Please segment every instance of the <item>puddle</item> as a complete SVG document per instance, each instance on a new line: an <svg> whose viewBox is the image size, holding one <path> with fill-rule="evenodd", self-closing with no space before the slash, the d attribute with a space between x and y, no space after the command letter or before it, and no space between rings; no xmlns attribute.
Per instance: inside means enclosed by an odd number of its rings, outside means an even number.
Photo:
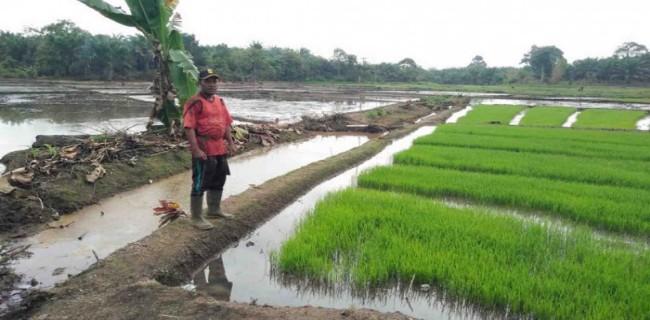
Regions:
<svg viewBox="0 0 650 320"><path fill-rule="evenodd" d="M357 176L363 171L376 166L391 164L393 154L409 148L414 139L431 133L436 128L429 126L421 128L407 136L394 142L377 155L362 164L343 173L315 187L247 237L243 238L235 245L207 262L205 266L192 275L192 280L183 286L186 290L199 290L209 294L218 299L235 302L265 304L280 306L301 306L308 305L335 308L368 308L385 312L399 311L405 314L426 319L478 319L480 311L463 307L456 308L449 304L441 302L441 297L399 287L388 289L376 295L351 291L349 287L343 285L333 288L318 288L299 282L289 282L276 276L273 271L270 253L279 250L280 246L294 231L296 226L315 205L321 199L329 193L355 185Z"/></svg>
<svg viewBox="0 0 650 320"><path fill-rule="evenodd" d="M454 113L447 119L445 123L457 123L458 120L463 117L467 115L473 108L471 104L463 109Z"/></svg>
<svg viewBox="0 0 650 320"><path fill-rule="evenodd" d="M524 110L520 112L510 121L509 125L516 126L518 126L528 110L529 109L524 109Z"/></svg>
<svg viewBox="0 0 650 320"><path fill-rule="evenodd" d="M191 183L191 172L183 173L134 190L123 193L102 201L97 205L89 206L75 213L63 216L55 225L65 225L70 224L68 228L46 230L32 237L19 241L16 245L30 244L31 257L17 260L13 264L16 273L23 276L23 287L29 287L28 282L33 278L39 282L37 288L47 288L67 279L68 274L75 275L86 269L96 261L95 254L101 259L129 243L139 240L157 229L158 218L152 214L152 208L157 205L159 199L172 199L178 201L184 209L189 207L189 187ZM270 149L254 151L231 159L230 166L233 173L226 184L224 192L226 197L240 193L252 186L261 184L270 179L282 175L308 164L343 152L365 143L369 139L365 136L338 136L331 135L316 137L306 141L283 145Z"/></svg>
<svg viewBox="0 0 650 320"><path fill-rule="evenodd" d="M650 116L646 116L646 117L642 119L637 122L636 127L638 130L645 131L650 131Z"/></svg>
<svg viewBox="0 0 650 320"><path fill-rule="evenodd" d="M571 128L576 121L577 121L578 117L581 112L580 111L576 111L568 117L568 118L564 124L562 124L562 127L567 128Z"/></svg>

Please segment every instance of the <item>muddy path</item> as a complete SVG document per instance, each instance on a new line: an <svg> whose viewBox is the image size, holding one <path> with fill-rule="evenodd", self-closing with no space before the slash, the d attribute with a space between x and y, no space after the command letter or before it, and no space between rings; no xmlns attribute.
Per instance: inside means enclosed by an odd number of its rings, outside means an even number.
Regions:
<svg viewBox="0 0 650 320"><path fill-rule="evenodd" d="M179 284L204 261L227 247L256 228L315 185L376 154L393 140L415 130L419 125L407 125L402 129L393 131L386 135L370 140L361 146L333 157L303 167L225 200L224 208L235 215L235 219L215 221L216 228L209 231L196 231L186 219L179 220L141 240L129 245L97 263L92 268L44 294L40 301L36 300L27 305L27 309L13 316L54 319L75 318L81 319L102 318L110 313L121 318L136 318L145 314L154 318L164 315L182 318L214 318L214 311L223 319L255 318L266 319L296 316L303 319L324 319L357 316L364 318L400 317L397 315L380 315L374 312L364 313L346 312L316 308L271 308L219 302L201 294L191 294L179 288L166 287ZM452 108L430 118L428 123L436 123L446 118L458 108Z"/></svg>

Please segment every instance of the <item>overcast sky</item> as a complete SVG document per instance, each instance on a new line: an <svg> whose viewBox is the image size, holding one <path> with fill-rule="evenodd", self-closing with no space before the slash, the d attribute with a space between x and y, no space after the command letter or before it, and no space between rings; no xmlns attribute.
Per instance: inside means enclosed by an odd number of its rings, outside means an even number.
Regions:
<svg viewBox="0 0 650 320"><path fill-rule="evenodd" d="M481 54L490 66L517 66L523 55L533 45L555 45L562 49L569 61L586 57L609 57L620 43L631 40L650 46L650 1L644 0L453 0L423 1L409 0L391 1L385 0L363 1L341 0L230 0L181 0L178 9L183 18L183 31L196 35L201 44L215 44L224 43L230 46L246 47L253 41L260 41L265 47L276 46L298 49L304 47L319 55L330 58L334 49L338 47L371 63L384 62L396 62L406 57L412 57L420 66L441 68L467 65L474 55ZM69 19L92 33L115 34L133 34L135 31L112 22L74 0L19 0L3 6L0 30L18 32L23 31L25 27L38 27L62 19ZM109 3L127 8L123 0L108 0Z"/></svg>

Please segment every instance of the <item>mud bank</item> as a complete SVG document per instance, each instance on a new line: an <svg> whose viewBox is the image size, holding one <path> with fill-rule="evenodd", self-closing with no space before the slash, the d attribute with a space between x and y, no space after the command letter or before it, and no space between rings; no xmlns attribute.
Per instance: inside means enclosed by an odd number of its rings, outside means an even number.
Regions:
<svg viewBox="0 0 650 320"><path fill-rule="evenodd" d="M418 127L413 125L378 138L373 139L361 146L339 155L311 164L225 200L223 206L236 217L232 219L215 221L216 228L209 231L196 231L186 219L179 220L141 240L119 250L87 271L73 278L48 292L48 297L43 303L33 303L20 313L12 315L40 317L47 315L47 319L77 318L81 319L100 318L109 314L133 318L144 315L156 317L164 314L172 317L199 318L217 317L204 306L214 306L212 312L219 314L217 310L224 312L221 317L225 319L246 318L283 318L282 312L287 312L287 318L297 315L304 319L324 319L344 317L348 318L354 313L315 308L267 308L221 302L200 294L193 295L178 288L170 288L163 285L178 285L203 262L253 230L317 184L369 158L380 151L394 139L401 137ZM430 118L429 124L439 122L450 115L455 108ZM376 313L371 312L357 315L363 318L401 317L398 315L380 316ZM272 314L251 316L265 309ZM238 315L237 309L244 313Z"/></svg>
<svg viewBox="0 0 650 320"><path fill-rule="evenodd" d="M63 167L51 175L36 175L30 187L17 189L9 194L0 194L0 238L17 237L35 232L46 223L51 221L61 214L66 214L114 195L184 171L188 170L191 156L181 141L171 139L172 146L161 150L155 145L144 147L139 146L134 149L133 161L118 160L101 163L106 171L106 175L93 184L86 181L86 175L93 170L93 166L83 163ZM9 170L28 165L35 159L39 158L32 149L7 154L2 160ZM284 130L279 132L275 143L282 143L310 137L312 134L294 130ZM43 137L34 144L35 148L41 146L40 152L48 153L45 149L62 147L72 141L68 139L50 139ZM255 141L251 140L241 146L241 152L252 150L263 146L263 141ZM44 148L41 140L56 140Z"/></svg>

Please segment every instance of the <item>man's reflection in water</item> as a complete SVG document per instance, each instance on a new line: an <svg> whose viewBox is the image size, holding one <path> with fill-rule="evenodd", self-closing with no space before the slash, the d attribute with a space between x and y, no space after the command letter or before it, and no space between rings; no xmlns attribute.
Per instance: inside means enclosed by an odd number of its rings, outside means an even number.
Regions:
<svg viewBox="0 0 650 320"><path fill-rule="evenodd" d="M229 301L232 288L232 283L227 279L222 258L220 255L219 257L209 262L206 268L200 271L194 276L193 281L197 290L208 293L209 295L218 300Z"/></svg>

